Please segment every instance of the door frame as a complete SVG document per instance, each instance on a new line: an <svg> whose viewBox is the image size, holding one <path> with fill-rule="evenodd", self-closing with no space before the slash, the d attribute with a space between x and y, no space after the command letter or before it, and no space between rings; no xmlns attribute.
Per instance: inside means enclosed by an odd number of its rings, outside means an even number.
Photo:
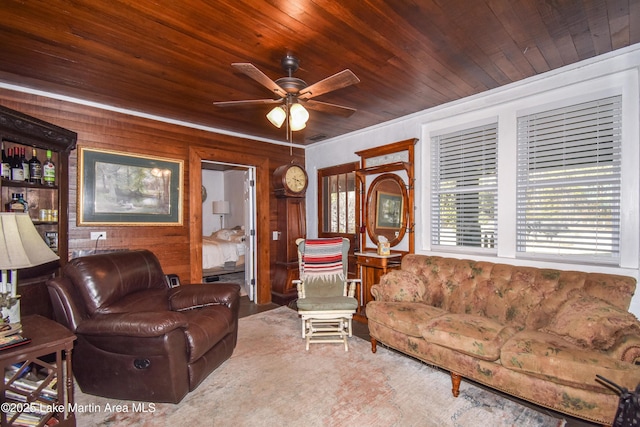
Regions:
<svg viewBox="0 0 640 427"><path fill-rule="evenodd" d="M269 159L242 153L227 151L213 147L189 147L189 211L191 215L189 226L191 260L190 271L190 283L202 283L202 210L201 195L202 177L201 166L203 160L216 162L240 164L254 167L255 171L256 239L256 304L262 304L271 303L270 270L270 252L269 227L264 224L269 224L269 192L270 186Z"/></svg>

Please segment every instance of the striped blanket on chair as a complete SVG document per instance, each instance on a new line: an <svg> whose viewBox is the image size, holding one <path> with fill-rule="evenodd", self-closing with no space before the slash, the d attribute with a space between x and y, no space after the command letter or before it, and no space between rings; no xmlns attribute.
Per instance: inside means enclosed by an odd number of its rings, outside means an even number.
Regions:
<svg viewBox="0 0 640 427"><path fill-rule="evenodd" d="M302 255L301 270L301 279L311 281L315 279L331 279L344 280L344 271L342 257L343 242L342 238L325 238L321 239L311 239L305 240L305 249Z"/></svg>

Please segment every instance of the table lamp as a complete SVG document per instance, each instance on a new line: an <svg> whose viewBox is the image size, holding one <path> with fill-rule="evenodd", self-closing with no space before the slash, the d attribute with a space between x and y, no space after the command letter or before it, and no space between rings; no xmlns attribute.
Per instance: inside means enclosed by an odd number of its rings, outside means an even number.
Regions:
<svg viewBox="0 0 640 427"><path fill-rule="evenodd" d="M0 305L3 319L8 318L9 323L20 323L20 311L19 296L17 292L17 270L36 266L57 260L59 256L52 251L39 234L27 213L3 212L0 216L0 268L1 272L0 293Z"/></svg>
<svg viewBox="0 0 640 427"><path fill-rule="evenodd" d="M220 216L220 225L221 229L224 228L224 224L223 220L225 214L229 214L230 212L230 206L229 201L213 201L212 203L213 213L215 214L219 214Z"/></svg>

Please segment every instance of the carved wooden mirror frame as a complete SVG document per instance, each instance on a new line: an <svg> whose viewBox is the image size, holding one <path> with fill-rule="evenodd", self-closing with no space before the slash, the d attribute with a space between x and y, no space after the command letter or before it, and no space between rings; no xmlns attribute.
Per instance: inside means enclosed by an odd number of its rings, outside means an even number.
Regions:
<svg viewBox="0 0 640 427"><path fill-rule="evenodd" d="M356 152L361 158L361 168L356 171L361 203L360 210L362 228L360 234L361 242L360 246L363 250L367 248L367 235L372 243L377 246L379 234L387 237L392 248L400 244L408 236L408 253L414 253L415 240L414 235L415 216L414 205L414 147L418 139L409 139L386 145ZM407 174L406 181L398 172L403 171ZM377 176L367 185L367 177ZM377 214L384 214L386 219L382 220ZM397 192L393 188L400 188Z"/></svg>
<svg viewBox="0 0 640 427"><path fill-rule="evenodd" d="M369 186L364 209L366 231L371 240L377 245L379 236L384 236L389 242L392 248L403 240L409 222L408 217L409 205L408 194L405 183L399 175L392 173L385 173L376 177Z"/></svg>

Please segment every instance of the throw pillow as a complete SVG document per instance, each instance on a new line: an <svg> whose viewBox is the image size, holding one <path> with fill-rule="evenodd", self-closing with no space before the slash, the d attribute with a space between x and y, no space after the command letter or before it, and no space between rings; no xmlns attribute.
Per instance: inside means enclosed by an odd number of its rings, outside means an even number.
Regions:
<svg viewBox="0 0 640 427"><path fill-rule="evenodd" d="M376 287L378 290L376 300L395 302L422 302L425 292L425 286L422 280L414 274L403 270L393 270L381 277L380 284Z"/></svg>
<svg viewBox="0 0 640 427"><path fill-rule="evenodd" d="M600 350L607 350L613 346L621 336L632 333L640 334L640 324L634 315L624 310L618 308L601 299L590 296L579 290L570 292L568 300L564 303L548 325L542 331L561 336L568 341L585 348L592 348Z"/></svg>

